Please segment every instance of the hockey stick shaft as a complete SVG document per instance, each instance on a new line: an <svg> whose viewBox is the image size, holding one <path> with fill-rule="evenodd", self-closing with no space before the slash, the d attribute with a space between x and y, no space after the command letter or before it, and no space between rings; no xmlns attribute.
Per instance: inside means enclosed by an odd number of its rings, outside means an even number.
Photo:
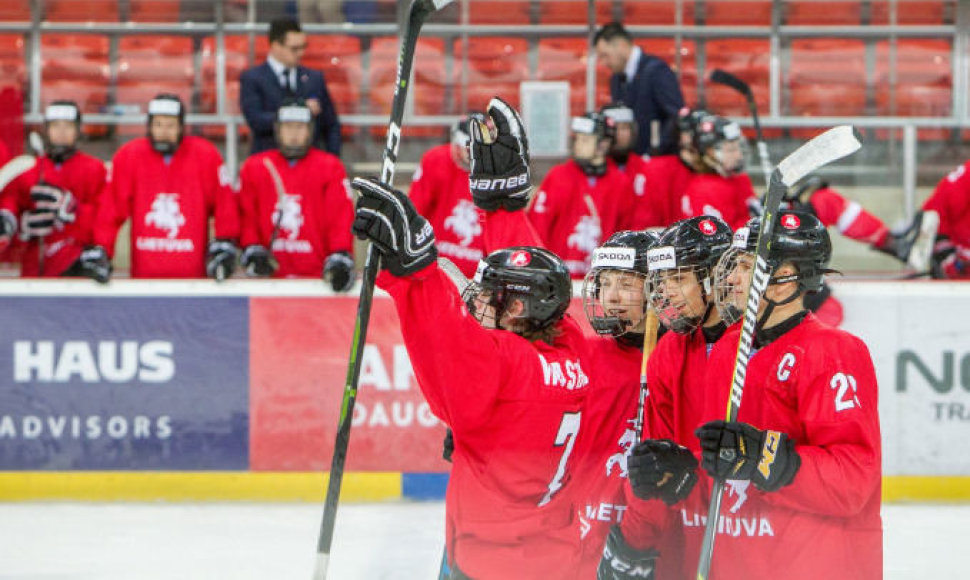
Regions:
<svg viewBox="0 0 970 580"><path fill-rule="evenodd" d="M642 438L644 423L644 417L646 400L649 395L649 390L647 380L647 374L649 359L656 345L659 322L656 312L653 308L649 308L646 315L643 349L641 364L640 381L640 389L637 410L637 414L635 426L636 440L639 444Z"/></svg>
<svg viewBox="0 0 970 580"><path fill-rule="evenodd" d="M862 147L857 132L850 126L838 126L812 139L783 160L771 174L758 236L751 282L748 289L729 396L725 415L728 422L734 422L737 417L743 393L746 369L749 362L761 298L768 285L771 273L768 264L769 246L782 200L788 188L810 173L825 165L852 153ZM716 479L712 490L707 521L698 565L697 580L708 580L725 480Z"/></svg>
<svg viewBox="0 0 970 580"><path fill-rule="evenodd" d="M28 142L35 156L38 169L38 178L37 183L40 184L44 183L44 176L42 160L44 153L44 146L43 141L37 132L32 131L29 135ZM38 261L38 276L43 277L45 269L46 247L46 241L44 237L37 238Z"/></svg>
<svg viewBox="0 0 970 580"><path fill-rule="evenodd" d="M351 428L361 366L361 357L366 338L374 289L380 258L372 244L368 244L367 252L341 408L317 548L317 555L313 580L326 580L333 535L335 520ZM392 185L401 135L400 131L418 36L422 25L430 15L448 4L453 0L412 0L400 45L395 89L383 158L381 180L386 185Z"/></svg>
<svg viewBox="0 0 970 580"><path fill-rule="evenodd" d="M761 127L757 107L753 93L749 85L737 77L720 69L715 69L711 75L711 80L716 83L722 84L731 88L742 94L746 99L752 118L755 130L759 159L766 183L770 188L770 178L772 171L772 166L767 147Z"/></svg>

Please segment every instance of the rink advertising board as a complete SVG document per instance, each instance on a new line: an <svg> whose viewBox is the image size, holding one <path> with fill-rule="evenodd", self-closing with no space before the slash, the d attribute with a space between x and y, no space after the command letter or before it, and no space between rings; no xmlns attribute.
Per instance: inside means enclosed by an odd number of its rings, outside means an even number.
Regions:
<svg viewBox="0 0 970 580"><path fill-rule="evenodd" d="M318 281L252 283L234 280L219 286L209 283L116 281L109 288L54 282L5 281L0 287L4 319L0 334L0 499L61 498L92 499L321 499L326 485L356 311L356 296L328 296ZM845 328L864 338L874 358L879 383L885 471L884 496L889 499L970 499L970 460L960 449L970 418L970 285L934 283L842 283L834 287L846 310ZM347 499L442 496L449 465L440 458L444 426L430 413L414 377L392 302L379 292L375 297L362 369L343 489ZM583 321L578 299L570 312Z"/></svg>

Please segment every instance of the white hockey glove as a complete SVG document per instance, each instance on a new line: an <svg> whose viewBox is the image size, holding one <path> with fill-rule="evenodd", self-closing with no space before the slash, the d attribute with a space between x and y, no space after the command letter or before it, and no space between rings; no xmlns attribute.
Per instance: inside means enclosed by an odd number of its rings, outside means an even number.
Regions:
<svg viewBox="0 0 970 580"><path fill-rule="evenodd" d="M400 277L412 274L426 267L436 260L435 234L429 222L416 211L410 199L402 193L387 186L374 179L354 178L353 187L359 192L352 229L357 238L371 241L382 254L381 265L394 275Z"/></svg>

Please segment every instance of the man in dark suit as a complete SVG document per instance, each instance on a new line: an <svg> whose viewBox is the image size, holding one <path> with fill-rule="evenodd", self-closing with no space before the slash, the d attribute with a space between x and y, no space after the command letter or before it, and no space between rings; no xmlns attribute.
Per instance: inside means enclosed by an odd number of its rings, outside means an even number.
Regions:
<svg viewBox="0 0 970 580"><path fill-rule="evenodd" d="M277 111L285 97L302 98L315 116L314 146L339 156L341 144L340 124L321 72L300 66L299 62L307 46L307 37L296 21L288 19L271 21L269 33L270 49L266 63L246 70L241 74L240 106L252 133L251 154L275 148L274 127Z"/></svg>
<svg viewBox="0 0 970 580"><path fill-rule="evenodd" d="M666 63L659 58L643 53L639 47L633 44L631 36L620 23L613 22L603 26L595 35L594 42L597 58L605 63L613 73L610 80L611 101L621 102L633 109L638 125L638 138L633 150L638 154L648 153L652 155L676 154L677 148L674 130L678 111L685 105L677 77ZM658 124L658 134L652 132L651 124Z"/></svg>

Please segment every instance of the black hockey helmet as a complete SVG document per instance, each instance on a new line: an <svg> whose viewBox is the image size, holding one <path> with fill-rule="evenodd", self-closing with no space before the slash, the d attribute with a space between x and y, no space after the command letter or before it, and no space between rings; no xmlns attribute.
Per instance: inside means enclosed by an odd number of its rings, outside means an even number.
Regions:
<svg viewBox="0 0 970 580"><path fill-rule="evenodd" d="M487 304L494 307L496 320L500 319L512 299L520 299L525 306L525 311L518 320L526 324L522 330L529 332L543 329L559 321L567 311L572 295L572 286L569 272L565 264L558 256L542 248L522 246L500 249L489 254L480 262L474 278L463 294L463 299L472 314L480 318L485 313L477 313L475 303L484 292L487 296Z"/></svg>
<svg viewBox="0 0 970 580"><path fill-rule="evenodd" d="M716 115L707 115L698 121L694 130L692 142L694 150L699 154L702 162L711 169L724 176L734 175L742 171L744 166L744 154L742 149L738 158L730 161L721 149L727 147L726 143L739 142L743 145L743 135L739 125L735 122Z"/></svg>
<svg viewBox="0 0 970 580"><path fill-rule="evenodd" d="M832 272L828 267L832 252L831 241L826 227L813 213L802 210L788 210L779 212L770 242L767 262L770 272L774 273L782 264L789 263L795 266L797 273L790 276L772 277L768 284L780 284L797 281L799 290L793 298L805 292L818 292L823 288L823 275ZM729 323L737 321L741 315L741 306L727 297L731 287L729 277L737 265L739 254L753 255L756 251L757 240L761 226L761 217L754 217L735 232L730 250L724 253L716 268L716 280L718 307L722 317Z"/></svg>
<svg viewBox="0 0 970 580"><path fill-rule="evenodd" d="M179 96L169 93L159 93L148 103L148 136L153 148L160 154L167 155L174 153L184 136L185 116L185 107ZM152 119L157 116L173 116L178 118L180 128L177 140L173 143L156 141L152 134L151 129Z"/></svg>
<svg viewBox="0 0 970 580"><path fill-rule="evenodd" d="M664 326L680 334L688 334L704 322L713 304L713 270L721 255L731 247L732 235L730 227L720 218L704 215L685 219L673 224L662 233L659 240L649 254L650 272L649 278L651 302ZM690 293L684 289L694 284L700 285L700 297L689 299Z"/></svg>
<svg viewBox="0 0 970 580"><path fill-rule="evenodd" d="M654 231L643 231L622 231L614 233L607 241L593 251L591 258L591 267L583 282L583 301L585 314L594 330L599 334L619 336L633 330L639 323L615 314L610 310L634 310L645 315L647 306L646 297L648 267L647 258L649 250L659 237ZM632 280L638 278L642 280L643 288L633 302L626 304L603 305L603 274L608 271L618 271L633 274Z"/></svg>
<svg viewBox="0 0 970 580"><path fill-rule="evenodd" d="M80 128L82 120L82 113L76 102L71 100L58 100L51 102L44 110L44 145L47 156L56 163L62 163L73 155L76 151L77 139L71 144L53 144L50 139L49 124L55 121L68 121L73 122L77 130L77 138L80 138Z"/></svg>

